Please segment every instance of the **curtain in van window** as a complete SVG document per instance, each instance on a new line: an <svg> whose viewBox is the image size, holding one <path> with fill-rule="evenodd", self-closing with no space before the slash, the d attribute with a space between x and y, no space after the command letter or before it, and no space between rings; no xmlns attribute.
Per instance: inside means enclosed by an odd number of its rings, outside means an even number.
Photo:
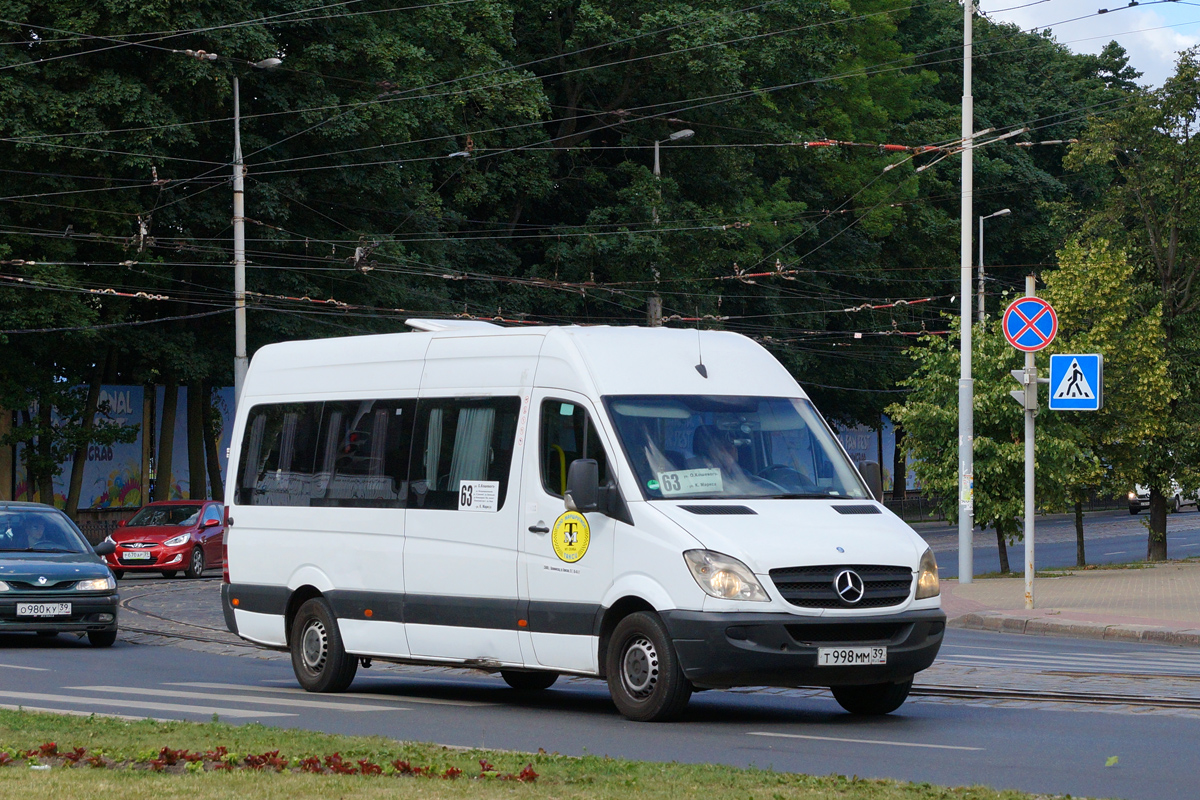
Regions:
<svg viewBox="0 0 1200 800"><path fill-rule="evenodd" d="M257 413L249 427L249 433L247 437L246 452L241 460L242 479L240 483L241 488L247 490L253 490L257 482L262 461L262 449L263 437L267 419L265 414Z"/></svg>
<svg viewBox="0 0 1200 800"><path fill-rule="evenodd" d="M424 455L424 463L426 482L430 489L437 489L444 488L437 485L439 470L443 421L443 408L435 408L430 411L426 441L426 447Z"/></svg>
<svg viewBox="0 0 1200 800"><path fill-rule="evenodd" d="M459 491L459 481L486 480L490 463L491 443L495 420L495 408L466 407L459 410L458 421L447 488L453 491Z"/></svg>

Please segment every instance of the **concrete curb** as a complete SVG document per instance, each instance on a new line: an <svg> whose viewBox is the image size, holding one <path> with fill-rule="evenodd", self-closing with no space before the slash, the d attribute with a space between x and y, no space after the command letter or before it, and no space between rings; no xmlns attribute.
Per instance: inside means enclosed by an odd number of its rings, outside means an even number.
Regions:
<svg viewBox="0 0 1200 800"><path fill-rule="evenodd" d="M970 612L949 620L948 625L957 628L1019 634L1108 640L1200 648L1200 630L1129 624L1113 624L1041 617L1027 617L997 612Z"/></svg>

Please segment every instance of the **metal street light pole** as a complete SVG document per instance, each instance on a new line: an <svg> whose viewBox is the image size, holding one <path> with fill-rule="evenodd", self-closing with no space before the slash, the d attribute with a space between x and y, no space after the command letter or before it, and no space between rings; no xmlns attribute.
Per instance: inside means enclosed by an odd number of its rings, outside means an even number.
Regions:
<svg viewBox="0 0 1200 800"><path fill-rule="evenodd" d="M245 245L244 178L245 172L240 140L240 102L238 77L234 75L232 79L233 89L234 121L233 188L233 249L235 312L235 352L234 369L235 409L239 401L248 367L246 337L247 331L245 293ZM268 58L251 64L254 68L269 69L279 66L283 61L278 58Z"/></svg>
<svg viewBox="0 0 1200 800"><path fill-rule="evenodd" d="M688 139L695 135L692 129L683 129L673 133L665 139L654 141L654 153L653 174L657 180L661 180L660 153L660 144L669 143ZM654 293L647 301L648 305L647 309L648 323L649 327L660 327L662 323L662 304L661 297ZM658 187L658 200L652 211L652 219L655 226L659 224L658 205L661 201L661 188Z"/></svg>
<svg viewBox="0 0 1200 800"><path fill-rule="evenodd" d="M973 154L974 134L972 84L973 16L974 0L964 0L963 82L961 136L963 141L961 195L961 245L960 252L961 278L960 295L961 305L959 405L959 462L958 511L959 581L964 584L973 582L973 402L971 314L971 297L972 259L971 246L973 206Z"/></svg>
<svg viewBox="0 0 1200 800"><path fill-rule="evenodd" d="M1011 213L1010 209L1005 208L991 214L979 217L979 248L978 271L978 283L977 287L978 297L978 323L983 324L985 316L985 307L984 303L985 295L984 260L984 221L996 217L1005 216Z"/></svg>

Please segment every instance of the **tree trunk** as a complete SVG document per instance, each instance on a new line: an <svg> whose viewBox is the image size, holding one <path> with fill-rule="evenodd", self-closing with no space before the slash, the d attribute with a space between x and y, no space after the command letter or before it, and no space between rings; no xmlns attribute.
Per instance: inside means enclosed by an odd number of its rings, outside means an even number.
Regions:
<svg viewBox="0 0 1200 800"><path fill-rule="evenodd" d="M52 457L52 428L53 422L51 405L43 400L39 405L39 426L40 432L37 438L37 449L40 465L36 474L39 501L45 504L54 505L53 471L50 466ZM31 470L31 479L33 474Z"/></svg>
<svg viewBox="0 0 1200 800"><path fill-rule="evenodd" d="M211 493L215 499L224 499L224 486L221 473L218 448L221 430L217 423L218 419L214 413L211 394L211 387L205 385L204 389L202 409L206 459Z"/></svg>
<svg viewBox="0 0 1200 800"><path fill-rule="evenodd" d="M65 510L67 515L73 519L77 516L84 470L85 470L90 441L90 433L93 428L98 407L103 375L104 363L102 362L96 365L89 388L80 424L83 435L79 445L74 452Z"/></svg>
<svg viewBox="0 0 1200 800"><path fill-rule="evenodd" d="M1086 566L1083 520L1083 506L1082 501L1077 499L1074 504L1077 551L1077 566L1082 567Z"/></svg>
<svg viewBox="0 0 1200 800"><path fill-rule="evenodd" d="M189 472L189 499L200 500L208 498L207 481L205 458L205 431L203 423L203 407L206 401L201 382L195 381L187 386L187 417Z"/></svg>
<svg viewBox="0 0 1200 800"><path fill-rule="evenodd" d="M156 480L153 495L153 501L169 500L172 480L172 466L175 424L178 396L178 383L170 382L165 386L163 406L160 416L160 434L157 461Z"/></svg>
<svg viewBox="0 0 1200 800"><path fill-rule="evenodd" d="M893 484L892 497L893 501L903 501L906 496L907 468L907 453L903 443L905 436L905 430L898 425L894 425L895 442L893 464Z"/></svg>
<svg viewBox="0 0 1200 800"><path fill-rule="evenodd" d="M1002 521L997 521L996 526L997 541L1000 567L1000 572L1007 575L1010 571L1010 565L1007 551L1006 534L1006 526Z"/></svg>
<svg viewBox="0 0 1200 800"><path fill-rule="evenodd" d="M1162 561L1167 559L1167 542L1166 538L1167 516L1167 497L1155 487L1151 487L1149 511L1149 527L1147 561Z"/></svg>

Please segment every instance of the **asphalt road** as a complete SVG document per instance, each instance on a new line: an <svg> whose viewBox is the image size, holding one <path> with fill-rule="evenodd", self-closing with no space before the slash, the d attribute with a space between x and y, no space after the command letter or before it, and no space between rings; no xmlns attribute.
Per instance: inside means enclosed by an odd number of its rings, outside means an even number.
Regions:
<svg viewBox="0 0 1200 800"><path fill-rule="evenodd" d="M914 697L897 713L878 720L845 715L827 694L810 690L705 692L695 696L683 721L670 724L632 723L617 715L600 681L564 678L547 692L520 694L509 689L498 678L459 671L376 666L359 672L349 694L316 696L298 690L288 661L206 653L173 646L139 646L123 642L99 651L66 636L48 642L31 636L0 636L0 705L195 720L220 719L458 745L688 762L709 762L820 774L835 773L959 785L979 784L1053 794L1154 799L1195 797L1197 711L1128 713L1071 703L994 703ZM1173 680L1200 681L1200 653L1190 650L1106 642L1007 636L950 630L941 661L962 668L1032 677L1049 672L1150 675L1175 676ZM1120 756L1117 767L1105 768L1106 757Z"/></svg>
<svg viewBox="0 0 1200 800"><path fill-rule="evenodd" d="M1144 525L1148 518L1148 511L1134 516L1126 510L1086 513L1084 525L1085 552L1088 564L1129 563L1146 559L1148 533ZM1076 563L1076 535L1073 515L1055 515L1036 519L1035 564L1038 570L1059 567L1074 567ZM1168 516L1168 554L1171 559L1200 555L1200 513L1190 508ZM958 532L955 526L919 524L915 528L935 551L941 577L954 578L958 573ZM999 571L999 554L994 530L979 530L974 531L974 571L976 575ZM1008 545L1009 568L1017 573L1023 572L1024 544L1021 540Z"/></svg>

